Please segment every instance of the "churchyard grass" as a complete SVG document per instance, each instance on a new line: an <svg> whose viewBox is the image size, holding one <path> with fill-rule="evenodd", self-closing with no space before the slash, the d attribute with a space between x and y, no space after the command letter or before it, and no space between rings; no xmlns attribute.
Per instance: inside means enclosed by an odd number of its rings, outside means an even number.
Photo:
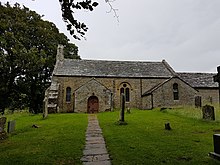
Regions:
<svg viewBox="0 0 220 165"><path fill-rule="evenodd" d="M166 109L162 112L167 112L167 113L175 115L180 116L196 119L201 119L202 117L202 111L201 109L203 108L187 107L180 107L178 108L170 109ZM219 105L214 105L215 111L215 115L216 121L219 121L220 123L220 110Z"/></svg>
<svg viewBox="0 0 220 165"><path fill-rule="evenodd" d="M87 114L50 114L47 119L42 119L42 115L31 115L27 113L16 113L11 115L6 115L8 121L11 120L16 120L16 131L7 138L6 140L0 141L0 165L15 165L20 164L24 165L37 164L35 165L42 164L54 165L59 164L81 164L80 160L84 146L85 142L85 133L87 126ZM38 128L31 128L34 124L40 127Z"/></svg>
<svg viewBox="0 0 220 165"><path fill-rule="evenodd" d="M131 110L131 114L125 114L125 121L129 124L125 125L118 125L117 122L118 121L120 112L118 111L98 114L99 122L102 129L109 153L110 153L113 165L123 165L146 164L173 164L177 165L180 164L197 165L208 164L212 165L220 163L208 156L208 153L213 151L213 134L220 133L220 121L219 110L217 110L217 121L206 121L201 119L200 109L188 108L169 109L162 111L158 109L154 110ZM165 123L170 121L171 130L165 130Z"/></svg>
<svg viewBox="0 0 220 165"><path fill-rule="evenodd" d="M155 164L191 164L195 165L208 164L212 165L220 163L208 156L209 152L213 151L213 134L220 133L220 111L216 109L216 121L208 121L202 120L201 109L188 108L167 109L162 111L159 109L145 111L132 109L130 114L125 113L125 120L128 125L118 125L120 111L100 113L98 115L99 121L112 161L112 165ZM10 115L6 115L7 120L16 120L16 131L12 134L6 140L0 141L0 165L17 164L55 164L81 164L80 159L82 157L85 141L85 133L88 123L86 114L50 114L47 119L42 119L42 115L31 115L27 113L17 113ZM171 130L169 131L164 129L165 122L170 122ZM33 123L40 128L32 128Z"/></svg>

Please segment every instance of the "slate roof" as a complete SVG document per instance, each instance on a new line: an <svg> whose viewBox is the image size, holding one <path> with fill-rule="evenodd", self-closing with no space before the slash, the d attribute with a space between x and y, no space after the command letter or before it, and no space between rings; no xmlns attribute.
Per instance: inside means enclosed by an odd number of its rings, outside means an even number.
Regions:
<svg viewBox="0 0 220 165"><path fill-rule="evenodd" d="M53 75L60 76L79 76L100 77L118 77L131 78L135 78L139 77L140 78L149 78L153 77L162 78L168 78L173 76L173 71L171 67L167 64L165 60L161 62L151 62L129 61L115 61L93 60L81 60L69 59L65 59L62 61L57 63L57 65L54 70Z"/></svg>
<svg viewBox="0 0 220 165"><path fill-rule="evenodd" d="M218 87L218 83L213 81L213 76L217 74L218 73L177 73L178 76L193 87L196 88L208 88L206 87L214 88Z"/></svg>

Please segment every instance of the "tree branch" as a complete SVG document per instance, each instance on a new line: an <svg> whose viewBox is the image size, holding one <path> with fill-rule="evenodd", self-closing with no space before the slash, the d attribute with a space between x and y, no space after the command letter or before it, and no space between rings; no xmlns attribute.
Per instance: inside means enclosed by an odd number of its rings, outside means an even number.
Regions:
<svg viewBox="0 0 220 165"><path fill-rule="evenodd" d="M112 2L116 1L114 0L105 0L105 2L109 5L110 9L107 13L109 13L113 12L114 14L114 16L117 20L119 23L119 15L117 13L118 9L117 9L112 6Z"/></svg>

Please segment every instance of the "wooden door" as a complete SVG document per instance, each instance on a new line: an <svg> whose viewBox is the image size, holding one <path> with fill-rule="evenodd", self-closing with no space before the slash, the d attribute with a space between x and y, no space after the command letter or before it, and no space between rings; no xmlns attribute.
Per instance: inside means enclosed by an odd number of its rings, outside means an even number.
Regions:
<svg viewBox="0 0 220 165"><path fill-rule="evenodd" d="M90 113L98 113L99 106L99 102L97 97L95 96L91 96L90 98L89 96L88 103L88 107L87 112Z"/></svg>

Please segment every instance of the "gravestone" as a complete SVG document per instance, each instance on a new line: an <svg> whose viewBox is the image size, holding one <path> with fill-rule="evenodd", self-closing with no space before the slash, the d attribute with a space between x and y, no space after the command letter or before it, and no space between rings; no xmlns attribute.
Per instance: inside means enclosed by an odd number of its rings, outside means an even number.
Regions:
<svg viewBox="0 0 220 165"><path fill-rule="evenodd" d="M214 76L213 79L214 77L214 82L218 82L219 86L219 107L220 105L220 66L217 67L217 73L218 71L217 75Z"/></svg>
<svg viewBox="0 0 220 165"><path fill-rule="evenodd" d="M4 139L8 136L7 135L4 129L5 129L6 121L7 120L6 117L1 117L0 120L0 140Z"/></svg>
<svg viewBox="0 0 220 165"><path fill-rule="evenodd" d="M203 119L208 120L215 120L215 118L214 107L209 105L206 105L202 107Z"/></svg>
<svg viewBox="0 0 220 165"><path fill-rule="evenodd" d="M130 108L127 108L127 113L130 114L131 113Z"/></svg>
<svg viewBox="0 0 220 165"><path fill-rule="evenodd" d="M195 99L195 107L197 108L201 108L202 107L201 96L196 96Z"/></svg>
<svg viewBox="0 0 220 165"><path fill-rule="evenodd" d="M49 88L47 88L45 92L45 97L43 101L43 118L47 118L48 116L48 94Z"/></svg>
<svg viewBox="0 0 220 165"><path fill-rule="evenodd" d="M14 119L13 121L9 121L8 123L8 127L7 132L10 133L14 132L15 130L16 121Z"/></svg>
<svg viewBox="0 0 220 165"><path fill-rule="evenodd" d="M210 152L209 155L214 158L218 160L220 160L220 134L214 134L213 136L214 148L214 152Z"/></svg>
<svg viewBox="0 0 220 165"><path fill-rule="evenodd" d="M122 122L124 122L124 118L125 108L125 95L123 94L121 94L121 107L120 120Z"/></svg>
<svg viewBox="0 0 220 165"><path fill-rule="evenodd" d="M43 118L47 118L48 116L48 106L47 108L48 104L48 100L45 96L45 99L43 101Z"/></svg>
<svg viewBox="0 0 220 165"><path fill-rule="evenodd" d="M171 130L171 127L169 122L165 123L165 130Z"/></svg>

